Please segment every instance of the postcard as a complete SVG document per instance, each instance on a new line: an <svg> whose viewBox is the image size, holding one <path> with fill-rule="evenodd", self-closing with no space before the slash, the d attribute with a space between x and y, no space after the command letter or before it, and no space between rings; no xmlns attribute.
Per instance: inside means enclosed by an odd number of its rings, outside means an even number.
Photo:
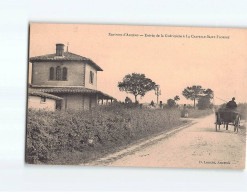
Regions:
<svg viewBox="0 0 247 195"><path fill-rule="evenodd" d="M247 29L235 28L216 28L149 26L117 25L30 23L29 34L29 45L27 95L27 115L25 161L29 164L96 166L186 168L235 169L245 169L247 102Z"/></svg>

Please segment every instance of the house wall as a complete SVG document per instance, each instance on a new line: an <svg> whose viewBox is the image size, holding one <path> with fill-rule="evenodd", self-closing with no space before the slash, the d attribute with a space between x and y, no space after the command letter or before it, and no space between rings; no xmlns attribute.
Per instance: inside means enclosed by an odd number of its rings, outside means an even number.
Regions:
<svg viewBox="0 0 247 195"><path fill-rule="evenodd" d="M85 70L85 87L91 89L97 90L97 71L91 66L87 64L86 63ZM90 72L91 70L94 74L94 82L92 83L90 83Z"/></svg>
<svg viewBox="0 0 247 195"><path fill-rule="evenodd" d="M28 96L28 108L37 109L43 109L51 111L55 111L56 107L56 100L50 99L48 98L47 97L45 102L41 102L41 97L35 96Z"/></svg>
<svg viewBox="0 0 247 195"><path fill-rule="evenodd" d="M77 111L84 110L89 110L90 108L90 102L91 104L91 108L96 107L97 104L96 95L88 96L90 95L76 94L65 94L61 95L58 95L63 98L62 103L61 109L64 110L79 110Z"/></svg>
<svg viewBox="0 0 247 195"><path fill-rule="evenodd" d="M56 87L57 86L85 86L85 63L81 62L71 61L73 62L69 62L65 61L67 62L33 62L32 67L32 77L31 82L33 85L52 86ZM67 79L66 81L62 81L50 80L50 67L54 67L55 70L57 66L60 66L62 70L65 66L67 69Z"/></svg>

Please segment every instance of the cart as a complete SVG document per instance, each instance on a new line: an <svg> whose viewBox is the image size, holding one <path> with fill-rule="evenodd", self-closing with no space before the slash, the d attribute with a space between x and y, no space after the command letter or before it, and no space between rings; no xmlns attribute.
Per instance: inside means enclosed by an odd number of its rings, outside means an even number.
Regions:
<svg viewBox="0 0 247 195"><path fill-rule="evenodd" d="M222 126L223 124L227 131L228 129L228 125L230 125L234 126L234 132L238 133L238 129L240 125L240 114L236 111L231 109L225 108L220 108L216 113L215 111L216 121L215 123L216 131L221 129L220 128L221 124Z"/></svg>

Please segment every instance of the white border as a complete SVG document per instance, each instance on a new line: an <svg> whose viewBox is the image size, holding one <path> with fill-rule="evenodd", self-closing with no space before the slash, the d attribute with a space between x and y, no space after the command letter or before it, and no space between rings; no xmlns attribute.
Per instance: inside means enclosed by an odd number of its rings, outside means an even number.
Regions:
<svg viewBox="0 0 247 195"><path fill-rule="evenodd" d="M26 1L11 0L0 2L0 64L1 68L0 85L1 100L0 105L0 190L7 191L247 191L247 171L226 170L149 168L132 168L98 167L54 166L24 166L25 121L28 42L28 22L40 22L118 24L155 25L184 26L227 27L247 28L247 0L205 0L201 1L195 0L158 0L154 1L144 0L126 0L122 1L108 0L92 0L88 1L68 0L54 0Z"/></svg>

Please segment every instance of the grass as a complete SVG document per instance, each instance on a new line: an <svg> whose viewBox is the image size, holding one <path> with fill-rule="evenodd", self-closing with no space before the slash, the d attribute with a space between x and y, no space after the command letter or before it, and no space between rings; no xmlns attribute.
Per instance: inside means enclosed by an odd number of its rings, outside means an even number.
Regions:
<svg viewBox="0 0 247 195"><path fill-rule="evenodd" d="M180 118L180 111L177 109L172 109L168 110L160 109L153 110L147 109L142 109L135 106L126 106L119 104L117 105L101 107L90 111L78 112L74 111L62 112L59 111L55 112L28 110L26 146L26 163L43 164L76 164L89 162L119 149L137 141L168 130L184 123Z"/></svg>

